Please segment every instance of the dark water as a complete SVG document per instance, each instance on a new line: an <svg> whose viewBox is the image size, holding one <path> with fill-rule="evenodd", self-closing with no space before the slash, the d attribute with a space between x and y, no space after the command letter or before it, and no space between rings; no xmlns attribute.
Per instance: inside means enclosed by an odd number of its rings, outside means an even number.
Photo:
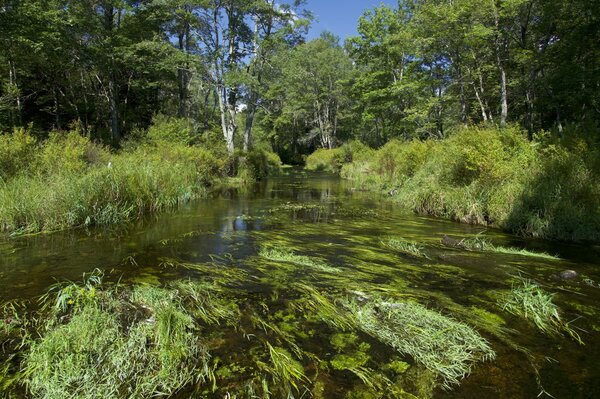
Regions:
<svg viewBox="0 0 600 399"><path fill-rule="evenodd" d="M0 241L0 301L34 297L41 294L58 279L80 280L82 274L100 268L111 278L128 282L157 284L170 279L195 275L191 270L163 266L166 259L199 264L203 263L244 270L243 281L232 287L243 301L268 303L269 320L285 319L285 306L296 294L293 287L307 283L327 292L379 292L395 296L407 295L428 307L473 326L490 344L496 355L495 360L475 364L470 375L450 391L437 387L428 393L405 383L406 390L416 396L442 398L534 398L543 390L557 398L600 398L600 322L598 318L600 302L600 248L591 244L581 245L524 240L493 230L485 230L486 237L496 245L516 247L559 255L560 260L524 256L464 251L440 246L440 238L445 234L456 237L472 237L485 229L414 215L382 198L352 190L352 184L328 175L291 170L284 175L246 188L217 190L208 199L196 202L177 211L131 225L110 230L74 231ZM585 343L585 347L566 337L542 335L530 322L504 312L498 302L498 295L509 290L520 278L532 279L553 295L563 319L571 322ZM320 257L343 272L333 276L314 270L276 266L257 255L262 246L288 248L301 255ZM311 397L338 398L360 389L365 384L352 373L325 369L318 376L320 384ZM420 243L429 259L410 259L380 245L389 235ZM479 309L501 317L508 332L506 340L471 323L469 314ZM298 338L298 345L322 359L332 357L326 344L330 338L318 330L315 339ZM375 370L389 360L391 349L372 340L368 368ZM239 356L248 348L233 339L226 349L215 349L215 355L225 359ZM581 277L568 281L556 280L555 275L566 269L576 269ZM281 321L279 325L303 329L309 327ZM354 397L387 397L384 392ZM218 391L213 396L222 398L225 391Z"/></svg>

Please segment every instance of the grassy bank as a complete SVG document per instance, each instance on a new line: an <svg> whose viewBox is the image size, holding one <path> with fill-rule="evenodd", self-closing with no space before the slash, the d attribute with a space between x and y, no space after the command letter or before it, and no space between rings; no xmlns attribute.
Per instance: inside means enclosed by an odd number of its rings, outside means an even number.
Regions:
<svg viewBox="0 0 600 399"><path fill-rule="evenodd" d="M93 143L76 131L65 133L52 133L44 140L35 139L27 130L19 130L0 136L0 230L13 234L23 234L52 231L81 226L106 225L132 220L144 215L169 209L204 195L209 187L218 181L228 177L238 176L246 182L265 176L280 167L276 155L260 150L229 157L224 149L194 141L186 122L172 119L161 119L146 132L139 132L135 140L128 141L120 151L112 151Z"/></svg>
<svg viewBox="0 0 600 399"><path fill-rule="evenodd" d="M600 156L594 143L574 134L571 139L558 143L542 136L530 143L522 131L512 128L501 130L493 128L467 128L442 141L392 141L376 151L354 142L333 150L318 150L307 159L307 168L337 171L344 177L353 181L359 188L384 191L394 200L405 205L418 213L439 216L466 223L498 227L508 231L526 236L565 240L600 240Z"/></svg>

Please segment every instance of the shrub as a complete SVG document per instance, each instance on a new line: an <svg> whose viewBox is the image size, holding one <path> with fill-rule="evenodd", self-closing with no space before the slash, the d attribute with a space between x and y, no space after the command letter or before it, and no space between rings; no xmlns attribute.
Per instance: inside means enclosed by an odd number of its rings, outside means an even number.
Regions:
<svg viewBox="0 0 600 399"><path fill-rule="evenodd" d="M195 137L195 130L190 120L185 118L179 118L162 115L156 115L153 119L152 124L148 130L146 135L149 140L155 142L163 142L183 144L193 144Z"/></svg>
<svg viewBox="0 0 600 399"><path fill-rule="evenodd" d="M81 172L91 165L106 164L110 156L109 152L102 147L91 142L87 137L83 136L77 131L65 132L52 132L47 140L42 145L37 157L35 168L38 172L46 174L78 172Z"/></svg>
<svg viewBox="0 0 600 399"><path fill-rule="evenodd" d="M276 173L281 169L281 161L278 155L272 152L262 149L254 149L246 153L239 152L235 155L235 159L237 175L241 180L246 181L259 180Z"/></svg>
<svg viewBox="0 0 600 399"><path fill-rule="evenodd" d="M325 171L336 173L340 173L341 170L344 164L352 163L353 161L360 162L370 159L373 154L373 149L358 141L351 141L338 148L332 149L319 149L307 157L306 162L306 170Z"/></svg>
<svg viewBox="0 0 600 399"><path fill-rule="evenodd" d="M30 135L26 128L15 128L12 133L6 134L0 134L0 180L6 180L14 176L27 170L35 155L37 148L37 143L34 137Z"/></svg>

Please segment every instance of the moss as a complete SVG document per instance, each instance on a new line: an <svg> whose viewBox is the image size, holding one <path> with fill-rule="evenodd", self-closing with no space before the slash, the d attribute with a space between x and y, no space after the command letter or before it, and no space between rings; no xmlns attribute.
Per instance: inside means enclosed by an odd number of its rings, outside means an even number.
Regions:
<svg viewBox="0 0 600 399"><path fill-rule="evenodd" d="M393 360L392 362L388 363L385 367L393 371L394 373L399 374L403 374L412 366L408 363L400 360Z"/></svg>
<svg viewBox="0 0 600 399"><path fill-rule="evenodd" d="M360 337L354 333L336 333L330 338L330 342L335 349L340 352L350 347L354 347Z"/></svg>

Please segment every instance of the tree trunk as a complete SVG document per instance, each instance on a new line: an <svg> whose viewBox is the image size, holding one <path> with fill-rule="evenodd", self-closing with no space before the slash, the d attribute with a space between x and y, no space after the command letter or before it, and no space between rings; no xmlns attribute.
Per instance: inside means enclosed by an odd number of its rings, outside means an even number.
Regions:
<svg viewBox="0 0 600 399"><path fill-rule="evenodd" d="M15 63L11 60L9 60L9 82L13 90L14 88L15 94L16 117L14 115L14 111L11 111L11 119L12 119L11 123L14 125L18 124L22 126L22 107L19 89L16 68Z"/></svg>
<svg viewBox="0 0 600 399"><path fill-rule="evenodd" d="M249 151L252 147L252 130L255 116L256 112L256 107L255 103L257 100L255 95L251 95L251 100L248 105L246 117L246 124L244 134L244 139L243 148L245 152Z"/></svg>
<svg viewBox="0 0 600 399"><path fill-rule="evenodd" d="M495 44L495 49L497 66L500 76L500 100L501 106L500 123L500 127L505 127L508 115L507 86L507 80L506 71L503 63L502 56L505 51L503 51L506 46L501 37L499 17L497 8L494 11L494 19L496 31Z"/></svg>
<svg viewBox="0 0 600 399"><path fill-rule="evenodd" d="M119 126L118 103L118 99L114 79L111 72L109 82L108 95L109 93L109 108L110 116L111 134L113 141L117 142L121 139Z"/></svg>

